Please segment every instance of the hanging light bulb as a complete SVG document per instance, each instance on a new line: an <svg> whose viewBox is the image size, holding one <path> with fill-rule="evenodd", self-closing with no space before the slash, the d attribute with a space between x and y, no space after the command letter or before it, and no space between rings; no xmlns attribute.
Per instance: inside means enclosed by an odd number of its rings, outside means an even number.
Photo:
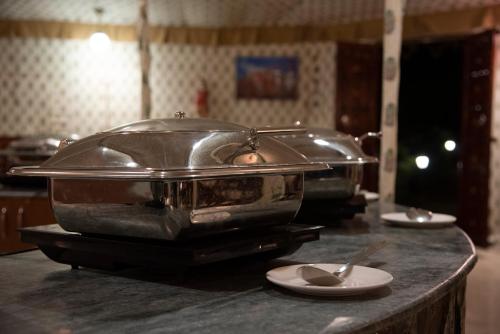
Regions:
<svg viewBox="0 0 500 334"><path fill-rule="evenodd" d="M97 31L90 36L89 43L91 50L98 53L106 52L110 48L111 42L109 36L105 33L101 31ZM96 7L94 9L99 25L101 22L101 18L104 12L104 9L100 7Z"/></svg>
<svg viewBox="0 0 500 334"><path fill-rule="evenodd" d="M90 47L93 51L97 52L101 52L106 51L109 49L111 43L110 39L106 33L102 32L94 32L91 36L89 40Z"/></svg>

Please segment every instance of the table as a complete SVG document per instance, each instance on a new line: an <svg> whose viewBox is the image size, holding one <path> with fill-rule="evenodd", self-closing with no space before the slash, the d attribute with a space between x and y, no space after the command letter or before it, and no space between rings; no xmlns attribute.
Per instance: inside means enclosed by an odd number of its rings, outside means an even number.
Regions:
<svg viewBox="0 0 500 334"><path fill-rule="evenodd" d="M191 269L181 275L150 269L128 269L116 272L108 272L88 269L72 270L69 266L51 262L39 250L0 257L0 333L46 332L51 333L236 333L401 333L414 331L420 333L459 333L464 331L464 293L467 275L474 266L476 259L474 247L467 236L457 227L437 229L413 229L387 226L379 220L379 213L406 209L400 206L380 205L376 203L369 206L366 214L358 216L353 220L334 223L322 232L321 240L304 244L302 248L290 256L264 263L250 260L232 261ZM390 286L364 296L323 298L295 294L265 281L265 272L273 267L301 262L343 262L362 246L384 237L391 244L362 264L389 271L395 277Z"/></svg>

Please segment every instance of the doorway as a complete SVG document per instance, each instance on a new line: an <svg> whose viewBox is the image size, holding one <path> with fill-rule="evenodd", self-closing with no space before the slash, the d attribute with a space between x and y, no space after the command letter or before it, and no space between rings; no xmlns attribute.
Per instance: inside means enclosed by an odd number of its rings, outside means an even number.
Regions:
<svg viewBox="0 0 500 334"><path fill-rule="evenodd" d="M401 75L399 101L398 160L396 195L396 202L400 204L425 208L435 212L449 213L456 216L458 212L458 186L459 180L458 171L461 145L460 138L462 101L463 41L459 39L424 43L420 42L408 42L403 44L401 56Z"/></svg>
<svg viewBox="0 0 500 334"><path fill-rule="evenodd" d="M476 245L487 246L489 242L490 231L489 224L489 188L490 168L491 125L493 90L494 31L487 31L482 33L459 38L427 42L404 43L402 51L399 105L398 170L396 192L396 202L405 205L422 207L437 212L449 213L458 217L457 224L469 235Z"/></svg>
<svg viewBox="0 0 500 334"><path fill-rule="evenodd" d="M422 207L437 212L447 213L457 216L457 224L465 230L477 245L488 245L490 232L489 223L489 196L491 129L493 90L493 63L495 31L487 31L482 33L461 37L428 41L408 41L403 44L401 62L401 77L399 101L399 143L396 202L403 205ZM337 89L336 126L338 130L357 135L379 128L381 81L381 44L338 43L337 60ZM378 167L367 170L364 188L377 192L378 176ZM365 147L369 154L378 155L375 142L372 147Z"/></svg>

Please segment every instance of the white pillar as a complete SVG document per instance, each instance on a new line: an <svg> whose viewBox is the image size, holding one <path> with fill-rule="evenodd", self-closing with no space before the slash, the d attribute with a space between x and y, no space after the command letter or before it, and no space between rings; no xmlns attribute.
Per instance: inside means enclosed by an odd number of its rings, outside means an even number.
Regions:
<svg viewBox="0 0 500 334"><path fill-rule="evenodd" d="M141 119L147 119L151 118L151 91L149 77L151 59L149 41L149 31L147 10L148 8L148 0L139 0L139 15L137 28L138 32L138 41L140 57L141 69Z"/></svg>
<svg viewBox="0 0 500 334"><path fill-rule="evenodd" d="M397 163L398 103L400 72L400 59L402 35L403 13L405 0L385 0L384 25L383 52L382 95L382 104L381 131L384 133L381 141L381 155L379 171L379 189L381 201L386 202L394 202L396 181Z"/></svg>

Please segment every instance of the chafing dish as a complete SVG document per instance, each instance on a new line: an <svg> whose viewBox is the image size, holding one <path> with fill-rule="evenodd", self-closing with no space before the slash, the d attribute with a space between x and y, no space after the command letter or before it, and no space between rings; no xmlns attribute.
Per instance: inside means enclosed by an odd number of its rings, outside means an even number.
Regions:
<svg viewBox="0 0 500 334"><path fill-rule="evenodd" d="M213 120L184 118L183 113L177 113L176 118L140 121L122 126L90 136L73 143L64 141L56 154L39 166L13 168L10 174L22 176L45 176L49 178L51 204L57 221L66 230L80 233L173 240L241 229L288 224L299 210L303 195L303 173L326 168L320 163L311 163L306 157L271 136L289 131L298 133L297 129L251 129L235 124Z"/></svg>
<svg viewBox="0 0 500 334"><path fill-rule="evenodd" d="M358 138L331 129L315 128L310 128L306 132L298 133L279 134L275 136L278 139L307 157L310 161L327 165L326 169L319 171L309 171L305 173L304 200L338 200L349 199L358 191L362 181L363 173L363 165L379 162L376 157L369 156L364 153L361 147L363 140L370 137L380 137L381 133L370 132Z"/></svg>
<svg viewBox="0 0 500 334"><path fill-rule="evenodd" d="M32 136L13 140L8 144L6 148L0 151L0 178L3 183L13 184L30 185L36 186L41 185L45 186L46 182L45 178L22 179L14 177L9 177L7 174L10 168L17 166L22 166L33 165L42 163L56 153L61 139L59 136Z"/></svg>

